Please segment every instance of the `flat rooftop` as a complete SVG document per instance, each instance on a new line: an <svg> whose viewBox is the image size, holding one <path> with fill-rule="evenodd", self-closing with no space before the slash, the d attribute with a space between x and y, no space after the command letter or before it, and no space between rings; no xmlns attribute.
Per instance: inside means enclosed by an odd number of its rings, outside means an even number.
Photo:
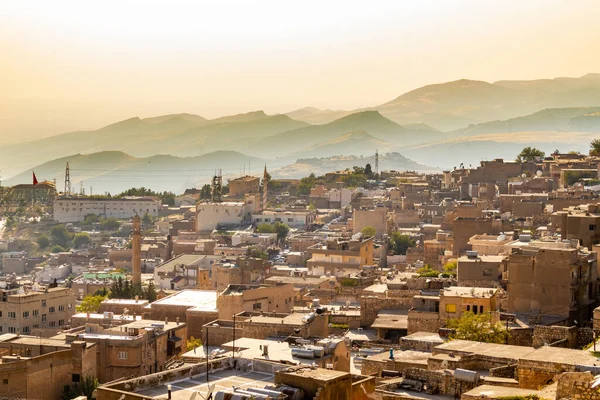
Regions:
<svg viewBox="0 0 600 400"><path fill-rule="evenodd" d="M133 305L138 304L142 305L145 305L149 303L148 300L142 299L137 300L133 299L106 299L101 302L104 304L112 304Z"/></svg>
<svg viewBox="0 0 600 400"><path fill-rule="evenodd" d="M206 255L182 254L165 262L156 267L157 270L162 270L171 271L177 265L193 266L194 265L202 260L207 257ZM188 241L195 244L197 242L194 240ZM178 243L182 243L182 240L178 240Z"/></svg>
<svg viewBox="0 0 600 400"><path fill-rule="evenodd" d="M236 370L224 370L226 371L211 372L209 375L209 382L207 383L205 374L201 374L181 381L173 382L167 382L163 385L137 391L136 394L151 398L156 398L167 399L167 384L171 384L172 388L172 400L189 400L193 393L197 391L206 396L209 384L215 386L213 393L223 390L230 390L234 386L242 389L246 389L251 387L262 388L273 383L274 376L271 374L255 372L248 372L244 373Z"/></svg>
<svg viewBox="0 0 600 400"><path fill-rule="evenodd" d="M555 397L555 393L553 393L549 390L540 391L536 390L490 385L481 385L463 394L466 396L470 396L470 398L487 398L491 399L510 398L524 398L528 395L537 395L542 400L553 400Z"/></svg>
<svg viewBox="0 0 600 400"><path fill-rule="evenodd" d="M375 320L371 326L371 328L382 328L399 330L403 330L408 328L408 310L402 309L383 309L379 311Z"/></svg>
<svg viewBox="0 0 600 400"><path fill-rule="evenodd" d="M474 354L484 355L512 360L516 360L524 358L532 353L536 350L531 347L499 344L487 343L463 340L451 340L434 348L433 352L434 354L455 352L457 353ZM564 349L557 348L557 350L566 350Z"/></svg>
<svg viewBox="0 0 600 400"><path fill-rule="evenodd" d="M186 306L202 311L217 311L216 303L217 297L217 292L210 290L184 290L154 302L150 304L150 308L156 305L179 306Z"/></svg>
<svg viewBox="0 0 600 400"><path fill-rule="evenodd" d="M497 289L493 288L464 287L453 286L443 289L443 295L449 297L475 298L489 298L493 296L497 291Z"/></svg>

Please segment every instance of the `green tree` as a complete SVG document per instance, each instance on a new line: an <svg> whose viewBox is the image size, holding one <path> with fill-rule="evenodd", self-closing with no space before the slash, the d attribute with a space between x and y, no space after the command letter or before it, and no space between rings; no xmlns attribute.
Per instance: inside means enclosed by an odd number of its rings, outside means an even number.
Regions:
<svg viewBox="0 0 600 400"><path fill-rule="evenodd" d="M94 390L100 385L96 377L90 376L86 376L81 378L80 382L75 382L70 385L65 387L62 393L62 400L70 400L76 398L80 396L84 396L88 399L92 399Z"/></svg>
<svg viewBox="0 0 600 400"><path fill-rule="evenodd" d="M211 185L209 184L204 184L200 190L199 196L201 200L206 200L211 199Z"/></svg>
<svg viewBox="0 0 600 400"><path fill-rule="evenodd" d="M423 267L416 270L420 277L438 277L440 273L439 271L432 269L430 265L427 264Z"/></svg>
<svg viewBox="0 0 600 400"><path fill-rule="evenodd" d="M545 155L545 153L539 149L528 146L527 145L518 155L516 161L519 162L531 162L535 160L537 158L543 158Z"/></svg>
<svg viewBox="0 0 600 400"><path fill-rule="evenodd" d="M256 258L268 259L268 254L258 248L254 247L249 247L246 253L247 257Z"/></svg>
<svg viewBox="0 0 600 400"><path fill-rule="evenodd" d="M68 248L70 240L70 235L67 229L64 225L59 225L52 227L50 232L51 236L51 241L53 245L58 245L64 248Z"/></svg>
<svg viewBox="0 0 600 400"><path fill-rule="evenodd" d="M101 229L111 231L116 230L120 227L120 223L117 219L113 217L109 217L100 221L100 225Z"/></svg>
<svg viewBox="0 0 600 400"><path fill-rule="evenodd" d="M83 224L87 225L91 225L100 221L100 218L95 214L86 214L84 218Z"/></svg>
<svg viewBox="0 0 600 400"><path fill-rule="evenodd" d="M266 223L262 223L257 226L257 232L260 233L275 233L276 231L275 226L272 224Z"/></svg>
<svg viewBox="0 0 600 400"><path fill-rule="evenodd" d="M150 281L146 289L144 298L150 302L152 302L156 301L157 297L156 287L152 281Z"/></svg>
<svg viewBox="0 0 600 400"><path fill-rule="evenodd" d="M457 260L453 260L448 262L444 265L444 274L449 276L452 277L456 277L457 275Z"/></svg>
<svg viewBox="0 0 600 400"><path fill-rule="evenodd" d="M281 222L277 222L274 224L275 232L276 232L278 241L281 243L285 242L285 240L290 230L290 227L286 224Z"/></svg>
<svg viewBox="0 0 600 400"><path fill-rule="evenodd" d="M36 240L36 242L41 250L47 248L50 244L50 240L46 235L42 234Z"/></svg>
<svg viewBox="0 0 600 400"><path fill-rule="evenodd" d="M303 178L301 178L300 183L298 187L298 194L301 195L309 195L312 188L316 185L317 182L317 178L314 173L312 173L308 176Z"/></svg>
<svg viewBox="0 0 600 400"><path fill-rule="evenodd" d="M150 225L153 223L153 219L152 216L147 213L145 213L141 220L141 222L145 225Z"/></svg>
<svg viewBox="0 0 600 400"><path fill-rule="evenodd" d="M373 177L373 173L372 169L371 164L367 163L364 170L364 174L368 176L367 177L371 178Z"/></svg>
<svg viewBox="0 0 600 400"><path fill-rule="evenodd" d="M475 314L471 312L463 312L460 318L449 319L447 323L447 328L455 330L450 336L451 339L457 339L499 344L506 343L509 335L502 323L494 322L491 313L485 313Z"/></svg>
<svg viewBox="0 0 600 400"><path fill-rule="evenodd" d="M406 255L408 248L416 246L416 243L414 239L408 235L397 232L393 232L389 237L388 242L389 240L389 247L392 255Z"/></svg>
<svg viewBox="0 0 600 400"><path fill-rule="evenodd" d="M600 156L600 139L593 139L590 144L590 150L589 154L593 156Z"/></svg>
<svg viewBox="0 0 600 400"><path fill-rule="evenodd" d="M194 336L190 336L187 341L186 343L186 347L187 351L189 351L193 350L198 347L202 346L202 342L201 339L197 338L199 339L194 338Z"/></svg>
<svg viewBox="0 0 600 400"><path fill-rule="evenodd" d="M362 234L364 238L367 238L372 237L376 235L376 228L375 228L372 226L365 226L361 231Z"/></svg>
<svg viewBox="0 0 600 400"><path fill-rule="evenodd" d="M88 245L91 243L91 236L86 232L80 232L76 234L75 235L73 241L73 245L77 248Z"/></svg>
<svg viewBox="0 0 600 400"><path fill-rule="evenodd" d="M80 305L76 306L77 312L89 312L94 313L98 311L100 307L101 302L106 299L106 296L96 295L89 295L84 297Z"/></svg>
<svg viewBox="0 0 600 400"><path fill-rule="evenodd" d="M53 245L50 250L51 253L58 253L67 251L68 250L59 245Z"/></svg>

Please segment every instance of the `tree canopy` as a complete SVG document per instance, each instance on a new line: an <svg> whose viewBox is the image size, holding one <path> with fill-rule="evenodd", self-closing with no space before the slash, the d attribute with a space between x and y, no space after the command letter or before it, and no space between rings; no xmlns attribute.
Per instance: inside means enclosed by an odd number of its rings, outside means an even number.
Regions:
<svg viewBox="0 0 600 400"><path fill-rule="evenodd" d="M590 155L595 156L600 156L600 139L593 139L590 144Z"/></svg>
<svg viewBox="0 0 600 400"><path fill-rule="evenodd" d="M135 196L147 196L158 197L161 199L162 203L171 206L175 205L175 199L176 195L172 192L165 191L161 192L156 192L150 189L143 187L138 188L131 188L119 194L118 197Z"/></svg>
<svg viewBox="0 0 600 400"><path fill-rule="evenodd" d="M361 231L362 234L364 238L367 238L372 237L376 235L376 228L375 228L372 226L365 226Z"/></svg>
<svg viewBox="0 0 600 400"><path fill-rule="evenodd" d="M535 161L536 158L542 158L546 155L545 154L544 152L538 149L533 147L527 146L518 154L516 161L521 162L530 162Z"/></svg>
<svg viewBox="0 0 600 400"><path fill-rule="evenodd" d="M414 239L408 235L397 232L393 232L389 237L388 242L389 240L389 244L390 252L394 255L406 255L408 248L417 246Z"/></svg>
<svg viewBox="0 0 600 400"><path fill-rule="evenodd" d="M42 234L36 240L36 242L41 250L47 248L50 244L50 240L46 235Z"/></svg>
<svg viewBox="0 0 600 400"><path fill-rule="evenodd" d="M107 298L107 296L97 295L89 295L84 297L80 305L76 306L77 312L89 312L94 313L98 311L100 307L101 302Z"/></svg>
<svg viewBox="0 0 600 400"><path fill-rule="evenodd" d="M51 236L51 241L53 245L57 245L63 248L70 248L70 242L71 238L69 233L66 227L63 224L52 227L50 232Z"/></svg>
<svg viewBox="0 0 600 400"><path fill-rule="evenodd" d="M76 249L91 243L91 236L86 232L80 232L74 235L73 244L74 245Z"/></svg>
<svg viewBox="0 0 600 400"><path fill-rule="evenodd" d="M455 331L450 335L450 339L457 339L499 344L506 343L508 337L508 333L502 324L493 321L491 313L485 313L475 314L471 312L463 312L460 318L455 318L448 320L447 327Z"/></svg>

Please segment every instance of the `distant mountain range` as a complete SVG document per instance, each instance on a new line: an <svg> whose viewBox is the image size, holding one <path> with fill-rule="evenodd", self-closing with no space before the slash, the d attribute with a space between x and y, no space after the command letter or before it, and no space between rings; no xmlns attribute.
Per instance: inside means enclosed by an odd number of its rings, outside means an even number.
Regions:
<svg viewBox="0 0 600 400"><path fill-rule="evenodd" d="M582 77L526 81L500 81L492 83L464 80L425 86L404 94L382 105L359 110L320 110L308 107L285 114L271 115L257 111L210 120L194 114L172 114L142 119L135 117L91 131L71 132L29 142L0 146L0 172L7 184L30 181L32 167L40 178L63 180L65 161L72 162L74 183L82 181L86 187L98 185L99 191L143 185L174 190L207 181L217 167L223 169L225 174L239 175L250 162L256 169L267 162L270 170L288 176L307 167L343 165L340 160L372 157L375 152L395 154L399 165L416 165L413 169L450 168L461 163L472 164L487 158L502 157L512 159L525 145L534 145L548 153L557 148L563 151L587 151L590 140L600 135L600 74L589 74ZM162 174L170 176L173 182L162 184ZM298 162L304 160L338 160L323 162Z"/></svg>
<svg viewBox="0 0 600 400"><path fill-rule="evenodd" d="M401 95L395 99L381 105L360 110L346 111L319 110L314 108L307 108L287 113L294 118L308 122L321 123L328 122L341 116L365 110L377 110L384 116L401 125L412 123L424 123L443 131L455 130L471 124L509 118L533 113L546 108L594 107L600 105L600 73L591 73L578 78L561 78L524 81L499 81L492 83L465 79L437 84L427 85Z"/></svg>
<svg viewBox="0 0 600 400"><path fill-rule="evenodd" d="M91 154L75 154L38 165L33 168L39 181L57 179L57 190L63 191L65 168L67 161L70 167L72 191L78 193L82 187L88 195L91 187L94 193L101 194L107 191L113 194L119 193L129 188L142 186L160 191L166 190L181 193L187 188L200 187L211 179L217 169L221 169L225 180L240 176L248 162L253 166L255 175L261 175L265 164L265 160L246 156L240 153L231 151L218 151L195 157L176 157L168 155L158 155L142 158L137 158L119 151L105 151ZM27 170L2 183L9 185L24 183L31 183L32 178L31 171Z"/></svg>

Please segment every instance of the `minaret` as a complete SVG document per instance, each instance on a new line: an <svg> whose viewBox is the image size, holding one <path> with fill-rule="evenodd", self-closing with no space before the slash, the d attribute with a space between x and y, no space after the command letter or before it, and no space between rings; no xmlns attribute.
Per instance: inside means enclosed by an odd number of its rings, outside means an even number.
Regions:
<svg viewBox="0 0 600 400"><path fill-rule="evenodd" d="M141 223L140 218L137 214L133 219L132 247L132 283L135 285L141 284Z"/></svg>
<svg viewBox="0 0 600 400"><path fill-rule="evenodd" d="M262 201L262 208L263 212L267 207L268 191L268 184L269 178L266 166L266 164L265 163L263 178L263 191L262 196L263 194Z"/></svg>

